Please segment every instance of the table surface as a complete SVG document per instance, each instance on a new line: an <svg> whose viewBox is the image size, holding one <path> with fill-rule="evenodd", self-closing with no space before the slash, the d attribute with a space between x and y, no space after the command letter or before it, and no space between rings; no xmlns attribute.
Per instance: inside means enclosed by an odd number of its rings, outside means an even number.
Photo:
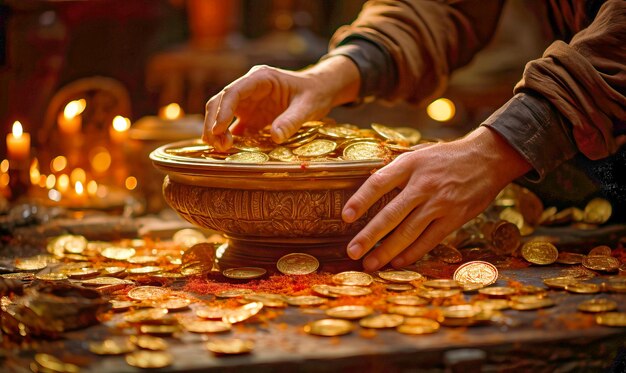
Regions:
<svg viewBox="0 0 626 373"><path fill-rule="evenodd" d="M575 309L584 300L600 297L617 301L619 311L626 312L626 294L608 293L585 295L550 290L549 295L555 302L556 306L536 311L503 310L508 322L464 328L442 327L437 333L430 335L405 335L392 330L367 331L357 325L351 334L340 337L320 337L305 334L302 327L308 322L325 317L322 310L292 307L280 311L277 317L267 322L251 322L222 335L208 336L182 332L179 338L167 338L174 361L173 365L157 371L171 372L218 371L321 371L354 370L391 372L412 370L437 371L448 369L452 371L467 371L480 367L485 371L495 370L500 371L555 371L603 370L615 363L615 356L625 347L626 328L614 328L596 325L591 315L584 315ZM38 341L36 345L19 349L5 343L0 352L0 371L30 372L29 364L36 352L44 352L67 358L81 366L82 372L132 372L141 370L126 365L123 356L96 356L88 351L88 342L125 332L113 327L122 315L116 314L112 320L84 329L67 333L64 339L53 341ZM511 280L530 285L543 286L542 278L561 276L566 266L554 265L545 267L532 266L520 269L501 270L497 285L505 286ZM205 349L204 344L210 338L229 338L233 337L253 340L256 344L253 353L239 356L217 357ZM480 356L472 365L453 364L464 359L458 356ZM588 281L599 283L608 276L601 276ZM193 308L182 313L193 314ZM167 229L179 227L166 224Z"/></svg>

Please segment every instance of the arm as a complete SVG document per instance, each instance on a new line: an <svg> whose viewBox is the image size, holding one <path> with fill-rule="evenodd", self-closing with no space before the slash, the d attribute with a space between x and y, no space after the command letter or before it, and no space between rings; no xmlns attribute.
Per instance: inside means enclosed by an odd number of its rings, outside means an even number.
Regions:
<svg viewBox="0 0 626 373"><path fill-rule="evenodd" d="M358 67L362 78L360 97L375 96L390 100L405 100L414 104L437 97L445 88L450 72L468 63L477 51L486 45L494 31L501 12L503 1L489 0L442 1L412 0L391 1L387 0L373 0L367 2L356 21L339 29L332 38L330 55L343 55L352 59Z"/></svg>

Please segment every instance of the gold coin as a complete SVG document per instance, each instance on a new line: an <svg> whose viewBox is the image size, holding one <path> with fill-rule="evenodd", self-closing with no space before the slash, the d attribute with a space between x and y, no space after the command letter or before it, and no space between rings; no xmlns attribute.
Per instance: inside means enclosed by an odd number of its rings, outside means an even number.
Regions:
<svg viewBox="0 0 626 373"><path fill-rule="evenodd" d="M159 257L151 255L141 255L139 256L135 256L131 257L126 260L128 263L135 264L154 264L158 262L159 261Z"/></svg>
<svg viewBox="0 0 626 373"><path fill-rule="evenodd" d="M58 257L63 257L65 253L79 254L83 252L86 248L88 243L85 237L77 235L66 234L57 237L50 241L47 246L47 251L52 254Z"/></svg>
<svg viewBox="0 0 626 373"><path fill-rule="evenodd" d="M409 144L414 145L418 144L421 139L421 132L416 129L408 127L398 127L394 128L394 130L402 135L409 143Z"/></svg>
<svg viewBox="0 0 626 373"><path fill-rule="evenodd" d="M20 258L16 259L15 264L15 268L21 271L32 271L32 272L41 270L47 267L51 261L52 257L43 255L37 255L37 256L26 258Z"/></svg>
<svg viewBox="0 0 626 373"><path fill-rule="evenodd" d="M247 152L265 152L273 150L273 142L269 141L265 139L258 139L251 137L247 137L235 136L232 148L235 149Z"/></svg>
<svg viewBox="0 0 626 373"><path fill-rule="evenodd" d="M314 257L308 254L300 253L290 253L280 258L277 263L277 269L282 273L288 275L306 275L315 272L319 267L319 261Z"/></svg>
<svg viewBox="0 0 626 373"><path fill-rule="evenodd" d="M455 280L447 279L436 279L432 280L429 280L422 283L423 286L431 288L444 289L448 289L459 288L461 287L459 283Z"/></svg>
<svg viewBox="0 0 626 373"><path fill-rule="evenodd" d="M104 267L100 273L106 276L110 276L115 277L124 275L126 271L126 267L116 266L110 266L108 267Z"/></svg>
<svg viewBox="0 0 626 373"><path fill-rule="evenodd" d="M35 362L42 368L46 369L45 372L53 372L74 373L78 373L80 369L76 364L66 363L55 357L51 355L42 353L37 353L34 357Z"/></svg>
<svg viewBox="0 0 626 373"><path fill-rule="evenodd" d="M353 330L353 326L351 322L345 320L335 319L323 319L311 322L304 326L304 330L306 333L321 336L337 336L344 335L349 333Z"/></svg>
<svg viewBox="0 0 626 373"><path fill-rule="evenodd" d="M559 277L549 278L543 279L543 283L550 288L562 290L564 290L567 285L572 284L577 282L578 281L574 278L570 276L563 276Z"/></svg>
<svg viewBox="0 0 626 373"><path fill-rule="evenodd" d="M535 297L534 301L526 301L522 302L518 300L512 300L509 304L511 309L523 311L532 310L554 306L554 302L549 298L543 298ZM524 297L530 297L529 295Z"/></svg>
<svg viewBox="0 0 626 373"><path fill-rule="evenodd" d="M164 288L153 286L142 286L131 289L128 293L127 296L132 299L141 301L148 300L158 300L166 298L170 294L169 290Z"/></svg>
<svg viewBox="0 0 626 373"><path fill-rule="evenodd" d="M356 142L345 147L343 153L344 159L349 160L357 161L362 160L374 160L383 159L385 155L384 148L380 144L369 142Z"/></svg>
<svg viewBox="0 0 626 373"><path fill-rule="evenodd" d="M586 256L582 261L582 265L589 269L600 271L612 272L617 271L620 266L620 262L617 258L610 256Z"/></svg>
<svg viewBox="0 0 626 373"><path fill-rule="evenodd" d="M215 307L204 307L206 308L201 308L197 310L196 311L196 316L206 319L222 319L224 315L228 313L230 311L229 310L225 308Z"/></svg>
<svg viewBox="0 0 626 373"><path fill-rule="evenodd" d="M198 243L202 243L206 242L206 238L203 233L195 229L181 229L174 234L172 238L173 242L182 246L186 248L190 248Z"/></svg>
<svg viewBox="0 0 626 373"><path fill-rule="evenodd" d="M139 329L141 333L146 334L158 335L165 336L169 336L179 331L179 327L176 325L152 325L144 324L146 325L141 325Z"/></svg>
<svg viewBox="0 0 626 373"><path fill-rule="evenodd" d="M215 339L206 343L206 348L210 351L218 355L232 355L250 353L254 348L254 343L250 341L238 339Z"/></svg>
<svg viewBox="0 0 626 373"><path fill-rule="evenodd" d="M166 149L166 153L174 155L189 156L207 151L211 151L213 148L212 146L205 144L199 144L195 145L177 148L172 148Z"/></svg>
<svg viewBox="0 0 626 373"><path fill-rule="evenodd" d="M35 279L37 279L43 281L61 281L66 280L69 278L66 274L60 273L49 273L47 274L39 274L35 275Z"/></svg>
<svg viewBox="0 0 626 373"><path fill-rule="evenodd" d="M429 303L426 300L417 296L409 295L397 295L395 296L391 296L387 298L387 302L398 305L415 306L424 305Z"/></svg>
<svg viewBox="0 0 626 373"><path fill-rule="evenodd" d="M479 313L480 309L473 305L469 305L456 305L452 306L444 307L442 311L444 318L471 318L475 316Z"/></svg>
<svg viewBox="0 0 626 373"><path fill-rule="evenodd" d="M222 317L222 321L226 323L233 324L241 322L246 320L256 315L263 309L264 305L262 302L251 302L240 307L230 310Z"/></svg>
<svg viewBox="0 0 626 373"><path fill-rule="evenodd" d="M317 157L333 152L337 146L336 142L329 140L318 139L313 141L294 149L293 152L296 155L306 157Z"/></svg>
<svg viewBox="0 0 626 373"><path fill-rule="evenodd" d="M290 148L296 148L311 142L317 138L319 134L315 133L311 133L309 134L304 134L300 136L296 136L288 140L292 140L290 141L283 142L283 145Z"/></svg>
<svg viewBox="0 0 626 373"><path fill-rule="evenodd" d="M402 292L412 290L415 288L412 285L408 284L397 283L393 283L391 284L387 284L385 288L385 289L389 291Z"/></svg>
<svg viewBox="0 0 626 373"><path fill-rule="evenodd" d="M223 276L233 279L242 280L247 280L259 278L265 275L267 272L265 269L257 267L241 267L239 268L233 268L227 269L222 272Z"/></svg>
<svg viewBox="0 0 626 373"><path fill-rule="evenodd" d="M486 295L492 297L506 297L515 294L516 290L514 288L508 287L488 287L486 288L480 289L477 291L481 294Z"/></svg>
<svg viewBox="0 0 626 373"><path fill-rule="evenodd" d="M163 338L147 335L133 335L129 337L129 341L133 344L142 349L150 350L155 351L160 351L165 350L169 347L167 342Z"/></svg>
<svg viewBox="0 0 626 373"><path fill-rule="evenodd" d="M108 259L114 260L123 261L127 260L136 254L136 249L129 247L107 247L100 252L100 255Z"/></svg>
<svg viewBox="0 0 626 373"><path fill-rule="evenodd" d="M608 221L612 214L612 207L609 201L601 198L595 198L589 201L584 210L584 220L586 223L597 224L603 224Z"/></svg>
<svg viewBox="0 0 626 373"><path fill-rule="evenodd" d="M472 304L480 309L489 311L494 310L503 310L509 308L509 301L505 299L486 299L473 302L475 303Z"/></svg>
<svg viewBox="0 0 626 373"><path fill-rule="evenodd" d="M177 311L187 309L191 303L192 303L190 299L177 297L171 297L173 298L168 298L164 300L159 300L156 302L154 302L155 306L162 308L168 309L168 311Z"/></svg>
<svg viewBox="0 0 626 373"><path fill-rule="evenodd" d="M89 350L93 353L99 355L116 355L125 354L134 351L135 347L128 339L124 338L125 339L106 339L102 341L98 342L90 342L88 346Z"/></svg>
<svg viewBox="0 0 626 373"><path fill-rule="evenodd" d="M238 163L264 163L269 160L269 156L267 154L259 152L247 152L243 151L238 153L233 154L225 158L225 161L229 162Z"/></svg>
<svg viewBox="0 0 626 373"><path fill-rule="evenodd" d="M353 138L359 136L359 131L353 127L341 126L325 126L318 129L319 133L329 137L336 138Z"/></svg>
<svg viewBox="0 0 626 373"><path fill-rule="evenodd" d="M390 150L391 152L402 153L413 151L414 150L410 147L397 144L389 143L385 143L384 145L386 149Z"/></svg>
<svg viewBox="0 0 626 373"><path fill-rule="evenodd" d="M618 306L616 302L605 298L600 298L596 299L591 299L586 301L579 304L577 308L580 311L592 313L607 312L616 310Z"/></svg>
<svg viewBox="0 0 626 373"><path fill-rule="evenodd" d="M349 286L369 286L373 281L372 277L368 274L363 272L353 271L347 271L336 274L332 278L332 280L335 284Z"/></svg>
<svg viewBox="0 0 626 373"><path fill-rule="evenodd" d="M609 278L608 282L603 284L603 285L606 289L606 291L618 293L625 293L626 291L626 277L622 276L616 276L618 277Z"/></svg>
<svg viewBox="0 0 626 373"><path fill-rule="evenodd" d="M332 292L331 289L335 287L333 286L322 284L316 284L311 287L311 290L320 295L330 298L337 298L338 294Z"/></svg>
<svg viewBox="0 0 626 373"><path fill-rule="evenodd" d="M113 310L116 311L123 311L128 309L136 305L136 303L132 301L128 301L110 300L109 302L111 305Z"/></svg>
<svg viewBox="0 0 626 373"><path fill-rule="evenodd" d="M134 283L133 281L121 279L114 277L99 277L95 278L81 281L82 285L90 287L92 286L97 287L97 286L118 285L133 285Z"/></svg>
<svg viewBox="0 0 626 373"><path fill-rule="evenodd" d="M388 306L388 313L393 314L397 314L408 317L414 317L423 316L432 311L428 308L421 306L394 305Z"/></svg>
<svg viewBox="0 0 626 373"><path fill-rule="evenodd" d="M155 322L164 319L168 314L168 310L161 308L146 308L148 309L143 309L129 312L124 315L124 321L131 323L144 323Z"/></svg>
<svg viewBox="0 0 626 373"><path fill-rule="evenodd" d="M462 284L461 289L464 292L472 292L476 291L485 287L485 285L476 283L468 283L466 284Z"/></svg>
<svg viewBox="0 0 626 373"><path fill-rule="evenodd" d="M248 294L253 294L252 290L246 289L227 289L229 290L224 290L217 293L216 296L220 298L238 298Z"/></svg>
<svg viewBox="0 0 626 373"><path fill-rule="evenodd" d="M194 333L220 333L225 332L231 330L232 326L230 323L226 323L221 321L200 320L202 321L192 321L186 322L182 324L183 328L188 331Z"/></svg>
<svg viewBox="0 0 626 373"><path fill-rule="evenodd" d="M434 289L422 288L418 291L418 295L423 298L429 299L444 298L448 298L462 293L460 289Z"/></svg>
<svg viewBox="0 0 626 373"><path fill-rule="evenodd" d="M333 294L338 295L351 296L355 297L368 295L372 293L371 289L365 287L357 286L329 286L328 290Z"/></svg>
<svg viewBox="0 0 626 373"><path fill-rule="evenodd" d="M498 277L498 271L496 267L490 263L482 261L472 261L462 265L456 269L453 275L453 279L462 285L473 284L480 284L486 286L490 285L496 282Z"/></svg>
<svg viewBox="0 0 626 373"><path fill-rule="evenodd" d="M388 140L396 142L408 142L408 139L404 135L392 128L376 123L372 123L371 126L379 135Z"/></svg>
<svg viewBox="0 0 626 373"><path fill-rule="evenodd" d="M95 277L99 274L99 270L93 268L89 268L85 267L86 268L80 268L65 270L63 270L63 273L67 275L69 277L73 279L86 279L90 278Z"/></svg>
<svg viewBox="0 0 626 373"><path fill-rule="evenodd" d="M141 267L140 267L128 269L128 273L133 274L152 274L161 272L164 268L157 266L143 266Z"/></svg>
<svg viewBox="0 0 626 373"><path fill-rule="evenodd" d="M21 272L17 272L15 273L9 273L0 275L0 277L4 278L5 279L9 279L21 281L31 281L34 279L34 275L31 273Z"/></svg>
<svg viewBox="0 0 626 373"><path fill-rule="evenodd" d="M327 303L327 299L321 297L310 295L302 295L300 296L296 296L286 297L285 300L286 303L292 306L318 306Z"/></svg>
<svg viewBox="0 0 626 373"><path fill-rule="evenodd" d="M424 277L419 273L412 271L392 270L394 271L384 271L378 273L379 277L387 281L400 283L404 283L423 279Z"/></svg>
<svg viewBox="0 0 626 373"><path fill-rule="evenodd" d="M545 209L544 210L540 216L538 224L542 225L544 224L548 224L552 222L554 216L557 212L558 211L556 207L552 206Z"/></svg>
<svg viewBox="0 0 626 373"><path fill-rule="evenodd" d="M128 365L139 368L148 369L148 368L153 369L166 367L172 364L173 360L172 356L168 352L160 351L139 350L126 355L125 359Z"/></svg>
<svg viewBox="0 0 626 373"><path fill-rule="evenodd" d="M584 255L575 253L565 252L559 252L558 258L557 258L556 262L562 264L574 265L575 264L581 264L584 257Z"/></svg>
<svg viewBox="0 0 626 373"><path fill-rule="evenodd" d="M277 294L265 293L254 293L252 294L244 295L243 298L242 303L251 302L261 302L265 307L276 308L284 308L288 305L285 301L285 297L281 295Z"/></svg>
<svg viewBox="0 0 626 373"><path fill-rule="evenodd" d="M327 309L325 313L330 317L340 319L347 319L351 320L360 319L367 316L371 315L373 313L373 309L371 307L359 305L345 305L343 306L339 306Z"/></svg>
<svg viewBox="0 0 626 373"><path fill-rule="evenodd" d="M499 255L509 255L515 251L519 247L522 231L515 224L508 221L502 220L495 224L491 233L491 240L495 253Z"/></svg>
<svg viewBox="0 0 626 373"><path fill-rule="evenodd" d="M405 334L415 335L430 334L438 331L441 325L436 321L427 318L419 317L412 317L406 319L404 324L398 326L396 329L399 332Z"/></svg>
<svg viewBox="0 0 626 373"><path fill-rule="evenodd" d="M548 265L553 263L557 260L558 256L558 251L554 245L548 242L536 241L532 241L526 243L522 246L521 253L524 259L531 263L541 265Z"/></svg>
<svg viewBox="0 0 626 373"><path fill-rule="evenodd" d="M622 312L608 312L606 313L601 313L596 316L596 323L601 325L615 327L626 327L626 313Z"/></svg>
<svg viewBox="0 0 626 373"><path fill-rule="evenodd" d="M296 161L299 159L293 153L290 149L284 146L279 146L275 148L268 154L271 159L280 161L285 162L291 162Z"/></svg>
<svg viewBox="0 0 626 373"><path fill-rule="evenodd" d="M462 261L462 255L459 250L454 247L450 245L444 244L438 244L435 248L430 251L430 255L431 255L437 259L449 264L453 264L458 263Z"/></svg>
<svg viewBox="0 0 626 373"><path fill-rule="evenodd" d="M610 247L605 245L595 246L592 250L591 249L587 255L588 256L610 256L612 255L612 251Z"/></svg>
<svg viewBox="0 0 626 373"><path fill-rule="evenodd" d="M565 286L565 290L573 293L586 294L592 294L600 292L600 286L596 284L588 283L577 282L575 283L569 284Z"/></svg>
<svg viewBox="0 0 626 373"><path fill-rule="evenodd" d="M361 327L368 328L380 329L387 328L394 328L403 323L404 319L403 315L393 314L381 314L379 315L369 316L360 320L359 323Z"/></svg>

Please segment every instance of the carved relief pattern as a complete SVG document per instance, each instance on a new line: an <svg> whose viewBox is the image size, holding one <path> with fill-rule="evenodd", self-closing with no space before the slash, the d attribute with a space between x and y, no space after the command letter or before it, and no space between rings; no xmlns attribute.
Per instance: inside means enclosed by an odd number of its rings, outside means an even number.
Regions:
<svg viewBox="0 0 626 373"><path fill-rule="evenodd" d="M171 181L166 177L163 188L166 200L179 214L187 220L202 227L213 229L237 236L283 237L322 237L343 236L356 234L372 217L399 192L395 190L380 198L362 218L351 224L344 223L341 218L341 210L346 201L357 190L300 190L286 191L240 190L192 186Z"/></svg>

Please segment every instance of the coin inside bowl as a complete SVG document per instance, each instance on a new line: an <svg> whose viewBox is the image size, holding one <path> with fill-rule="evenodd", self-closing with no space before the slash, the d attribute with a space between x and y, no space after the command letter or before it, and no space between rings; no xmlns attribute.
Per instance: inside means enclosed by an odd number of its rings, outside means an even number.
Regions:
<svg viewBox="0 0 626 373"><path fill-rule="evenodd" d="M302 252L315 256L320 261L322 270L342 269L361 265L350 260L345 253L347 243L385 205L397 194L397 190L388 193L372 206L360 219L350 224L344 222L341 217L341 211L346 202L371 173L385 164L381 159L353 161L310 162L288 162L272 161L261 163L240 163L217 159L183 155L171 150L204 145L192 140L162 146L149 155L155 166L166 174L163 186L164 196L169 205L185 219L201 227L224 232L230 240L229 247L220 260L220 267L225 268L253 265L275 271L275 263L281 257L292 252Z"/></svg>

